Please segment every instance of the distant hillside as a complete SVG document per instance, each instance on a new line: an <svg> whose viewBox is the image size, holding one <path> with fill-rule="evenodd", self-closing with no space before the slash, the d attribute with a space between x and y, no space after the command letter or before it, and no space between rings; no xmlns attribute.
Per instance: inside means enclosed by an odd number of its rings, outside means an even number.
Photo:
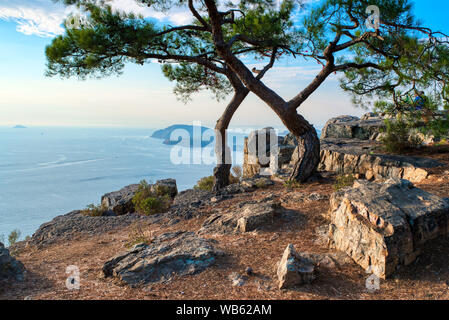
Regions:
<svg viewBox="0 0 449 320"><path fill-rule="evenodd" d="M22 125L17 125L12 128L19 129L25 129L26 127Z"/></svg>
<svg viewBox="0 0 449 320"><path fill-rule="evenodd" d="M194 137L193 134L194 130L194 126L188 125L176 124L160 130L155 131L152 135L153 138L159 139L163 140L163 143L167 145L176 145L181 143L184 146L188 146L192 147L196 144L201 144L202 148L208 145L214 141L213 136L207 141L202 141L202 137L205 132L212 129L205 127L196 127L195 129L201 132L201 137ZM181 134L187 134L191 138L187 141L183 141L182 137L177 137L176 136L177 140L171 140L172 136L172 133L177 130L182 130ZM194 139L201 139L201 142L196 140L194 145Z"/></svg>

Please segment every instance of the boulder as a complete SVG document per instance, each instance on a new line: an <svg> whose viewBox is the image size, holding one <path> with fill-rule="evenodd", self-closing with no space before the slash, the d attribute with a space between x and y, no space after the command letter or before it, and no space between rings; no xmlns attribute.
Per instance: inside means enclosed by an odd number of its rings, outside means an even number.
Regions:
<svg viewBox="0 0 449 320"><path fill-rule="evenodd" d="M165 192L173 199L175 198L178 193L177 184L175 179L167 179L163 180L160 180L151 186L152 191L155 192L161 190Z"/></svg>
<svg viewBox="0 0 449 320"><path fill-rule="evenodd" d="M378 153L381 146L379 142L356 139L340 139L328 138L321 141L320 163L318 169L320 171L335 172L341 174L356 174L363 175L369 180L373 179L378 180L393 178L406 179L418 184L429 176L429 169L444 165L436 160L427 158L410 156L393 155Z"/></svg>
<svg viewBox="0 0 449 320"><path fill-rule="evenodd" d="M246 203L230 212L224 213L216 213L207 218L199 231L200 234L226 234L239 232L243 233L253 231L259 228L272 224L275 218L279 216L282 212L282 208L280 202L269 199L264 199L254 203Z"/></svg>
<svg viewBox="0 0 449 320"><path fill-rule="evenodd" d="M322 139L331 138L341 139L339 138L348 139L375 140L378 138L380 132L385 126L383 119L379 116L373 113L365 114L361 119L353 116L340 116L329 120L324 127L322 131Z"/></svg>
<svg viewBox="0 0 449 320"><path fill-rule="evenodd" d="M140 185L134 184L125 187L119 190L114 192L108 193L102 196L101 200L101 204L103 208L107 209L107 211L111 211L118 215L123 215L135 212L135 209L132 200L138 189Z"/></svg>
<svg viewBox="0 0 449 320"><path fill-rule="evenodd" d="M302 256L296 252L293 245L289 244L285 250L282 258L278 264L277 270L277 274L279 282L279 289L286 289L294 287L299 285L308 284L312 282L315 278L315 268L313 262L307 258Z"/></svg>
<svg viewBox="0 0 449 320"><path fill-rule="evenodd" d="M340 190L331 197L331 222L329 230L329 246L345 252L357 263L365 269L384 279L391 275L401 266L408 265L414 261L420 252L420 247L428 241L440 236L447 235L449 231L449 202L437 196L417 188L409 181L397 179L390 179L384 183L374 183L366 181L356 181L353 187Z"/></svg>
<svg viewBox="0 0 449 320"><path fill-rule="evenodd" d="M0 241L0 281L11 281L9 280L18 281L23 281L25 268L22 263L11 256L9 250L5 248L5 246Z"/></svg>
<svg viewBox="0 0 449 320"><path fill-rule="evenodd" d="M245 138L244 143L244 155L243 172L243 176L247 178L252 177L261 173L262 168L268 168L270 163L270 133L274 132L274 128L264 128L264 129L253 131L249 134L248 138Z"/></svg>
<svg viewBox="0 0 449 320"><path fill-rule="evenodd" d="M103 273L105 277L114 277L129 285L134 287L145 284L170 280L175 275L183 276L195 274L203 271L215 263L217 257L223 255L223 252L214 248L215 241L200 238L192 232L177 232L173 233L167 233L155 238L149 245L143 244L136 245L130 250L124 253L118 255L105 263L103 267Z"/></svg>

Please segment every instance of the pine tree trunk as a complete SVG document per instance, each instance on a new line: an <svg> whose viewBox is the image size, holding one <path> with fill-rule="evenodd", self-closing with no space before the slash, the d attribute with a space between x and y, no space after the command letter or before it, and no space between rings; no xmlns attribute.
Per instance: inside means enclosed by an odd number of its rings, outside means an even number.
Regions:
<svg viewBox="0 0 449 320"><path fill-rule="evenodd" d="M316 130L312 127L311 129L301 136L296 136L298 142L298 146L295 151L296 155L292 158L296 159L293 170L290 176L290 180L295 180L301 182L305 182L316 170L319 164L320 160L320 141L317 135Z"/></svg>
<svg viewBox="0 0 449 320"><path fill-rule="evenodd" d="M217 165L214 169L214 176L215 180L213 188L214 192L220 190L229 185L229 178L232 165L232 161L231 150L228 146L227 141L227 130L230 122L235 112L247 96L250 91L241 86L241 89L235 92L233 99L231 100L222 116L218 121L215 129L216 135L216 144L215 151L217 159Z"/></svg>
<svg viewBox="0 0 449 320"><path fill-rule="evenodd" d="M315 128L306 121L302 116L297 114L296 112L285 115L287 116L282 115L281 119L286 126L296 138L298 142L298 145L292 158L295 162L292 172L290 176L290 180L295 180L301 182L307 181L317 169L320 161L320 142Z"/></svg>

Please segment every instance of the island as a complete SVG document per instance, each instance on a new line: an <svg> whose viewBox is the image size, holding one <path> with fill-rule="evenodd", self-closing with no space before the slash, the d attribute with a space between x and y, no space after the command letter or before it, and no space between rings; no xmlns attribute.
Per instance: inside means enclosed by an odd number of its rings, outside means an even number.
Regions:
<svg viewBox="0 0 449 320"><path fill-rule="evenodd" d="M17 125L12 128L16 129L26 129L26 127L22 125Z"/></svg>
<svg viewBox="0 0 449 320"><path fill-rule="evenodd" d="M209 135L209 139L203 140L206 131L211 130L212 135L214 130L207 127L188 125L179 124L175 124L168 127L164 129L157 130L152 134L152 138L160 139L163 140L163 144L170 145L180 145L193 148L193 147L201 145L201 147L206 147L214 141L214 137ZM183 130L184 134L188 134L189 138L186 142L181 136L178 136L176 140L172 140L173 136L171 135L177 130ZM194 137L194 131L196 130L201 133L201 137Z"/></svg>

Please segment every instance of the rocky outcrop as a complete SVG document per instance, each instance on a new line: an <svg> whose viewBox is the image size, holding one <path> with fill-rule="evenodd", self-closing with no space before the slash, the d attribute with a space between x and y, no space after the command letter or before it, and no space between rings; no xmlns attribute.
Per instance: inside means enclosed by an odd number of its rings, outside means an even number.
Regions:
<svg viewBox="0 0 449 320"><path fill-rule="evenodd" d="M161 215L145 216L139 215L135 213L119 216L105 216L97 217L85 216L79 211L74 211L70 213L56 217L51 221L41 225L28 242L30 244L39 247L72 239L80 234L93 235L103 234L120 228L124 228L135 223L155 223L161 219Z"/></svg>
<svg viewBox="0 0 449 320"><path fill-rule="evenodd" d="M102 207L108 211L114 212L117 215L123 215L135 212L135 209L132 200L138 189L140 185L134 184L125 187L119 190L103 195L101 199L101 203Z"/></svg>
<svg viewBox="0 0 449 320"><path fill-rule="evenodd" d="M201 234L229 234L237 232L245 233L272 224L275 218L279 216L283 210L279 202L271 199L263 199L257 202L243 204L234 210L230 212L213 214L206 219L198 233Z"/></svg>
<svg viewBox="0 0 449 320"><path fill-rule="evenodd" d="M264 128L264 129L253 131L249 135L244 141L244 151L243 174L244 177L249 178L259 175L271 175L284 165L289 163L297 145L296 139L291 135L284 137L277 137L273 128ZM271 141L274 137L277 141ZM270 149L274 147L274 151Z"/></svg>
<svg viewBox="0 0 449 320"><path fill-rule="evenodd" d="M406 179L416 183L420 182L427 178L430 169L441 165L438 161L424 158L382 154L381 150L383 145L379 142L381 135L381 130L385 127L383 118L373 113L369 113L360 118L349 116L342 116L329 120L326 124L322 132L320 162L318 171L335 172L341 174L352 174L364 177L368 180L379 180L391 178L395 178Z"/></svg>
<svg viewBox="0 0 449 320"><path fill-rule="evenodd" d="M383 147L381 141L382 131L385 127L383 116L373 113L368 113L360 118L352 116L342 116L334 118L328 121L322 131L320 161L317 171L326 172L334 172L340 174L353 174L369 180L379 180L393 178L400 178L409 180L415 183L419 183L428 177L430 168L434 168L441 165L438 161L419 157L391 155L385 154L381 151ZM271 178L278 181L284 181L289 178L292 170L297 160L298 152L295 152L297 141L293 135L289 134L283 138L278 138L276 153L265 149L267 156L260 160L258 146L255 141L267 134L267 129L252 132L245 141L243 169L245 177L253 177L263 171L274 174ZM423 137L424 143L429 143L431 137Z"/></svg>
<svg viewBox="0 0 449 320"><path fill-rule="evenodd" d="M4 247L3 243L0 242L0 282L13 280L14 281L23 281L25 268L22 263L11 256L9 250Z"/></svg>
<svg viewBox="0 0 449 320"><path fill-rule="evenodd" d="M327 171L348 174L356 174L363 175L367 180L376 179L400 178L409 180L413 182L420 182L428 177L430 168L434 168L443 165L437 161L432 159L419 157L392 155L382 154L378 152L381 146L379 142L355 139L334 139L329 138L321 141L321 151L320 155L321 159L318 169L320 171Z"/></svg>
<svg viewBox="0 0 449 320"><path fill-rule="evenodd" d="M135 209L132 200L139 188L139 184L134 184L125 187L117 191L105 194L101 199L101 203L102 207L108 212L112 212L116 215L124 215L130 213L134 213ZM158 190L162 190L168 194L173 198L178 194L176 180L172 179L166 179L164 180L159 180L154 184L150 185L151 191L156 193Z"/></svg>
<svg viewBox="0 0 449 320"><path fill-rule="evenodd" d="M139 244L135 246L127 252L118 255L103 265L103 273L105 277L114 277L131 286L137 286L155 282L160 282L170 280L173 275L185 276L201 272L215 263L218 256L223 255L223 252L214 248L215 241L200 238L192 232L178 232L174 233L167 233L153 239L149 245L143 244Z"/></svg>
<svg viewBox="0 0 449 320"><path fill-rule="evenodd" d="M370 113L363 116L362 119L352 116L340 116L329 120L323 129L321 139L333 138L369 140L377 140L381 129L386 128L382 118L373 113Z"/></svg>
<svg viewBox="0 0 449 320"><path fill-rule="evenodd" d="M383 183L373 183L366 181L356 181L353 188L348 188L335 193L331 199L331 221L329 233L329 246L345 252L357 263L365 269L381 278L385 278L391 275L401 266L408 265L414 261L420 252L420 247L426 242L435 238L449 233L449 204L446 200L415 187L407 180L391 179Z"/></svg>
<svg viewBox="0 0 449 320"><path fill-rule="evenodd" d="M164 194L168 194L172 199L174 199L178 193L177 184L175 179L166 179L162 180L158 180L155 184L151 185L151 190L156 193L163 192Z"/></svg>
<svg viewBox="0 0 449 320"><path fill-rule="evenodd" d="M299 285L308 284L312 282L315 278L315 267L312 261L296 252L293 245L289 244L284 252L283 256L279 263L277 269L277 274L279 282L279 289L286 289L294 287Z"/></svg>

